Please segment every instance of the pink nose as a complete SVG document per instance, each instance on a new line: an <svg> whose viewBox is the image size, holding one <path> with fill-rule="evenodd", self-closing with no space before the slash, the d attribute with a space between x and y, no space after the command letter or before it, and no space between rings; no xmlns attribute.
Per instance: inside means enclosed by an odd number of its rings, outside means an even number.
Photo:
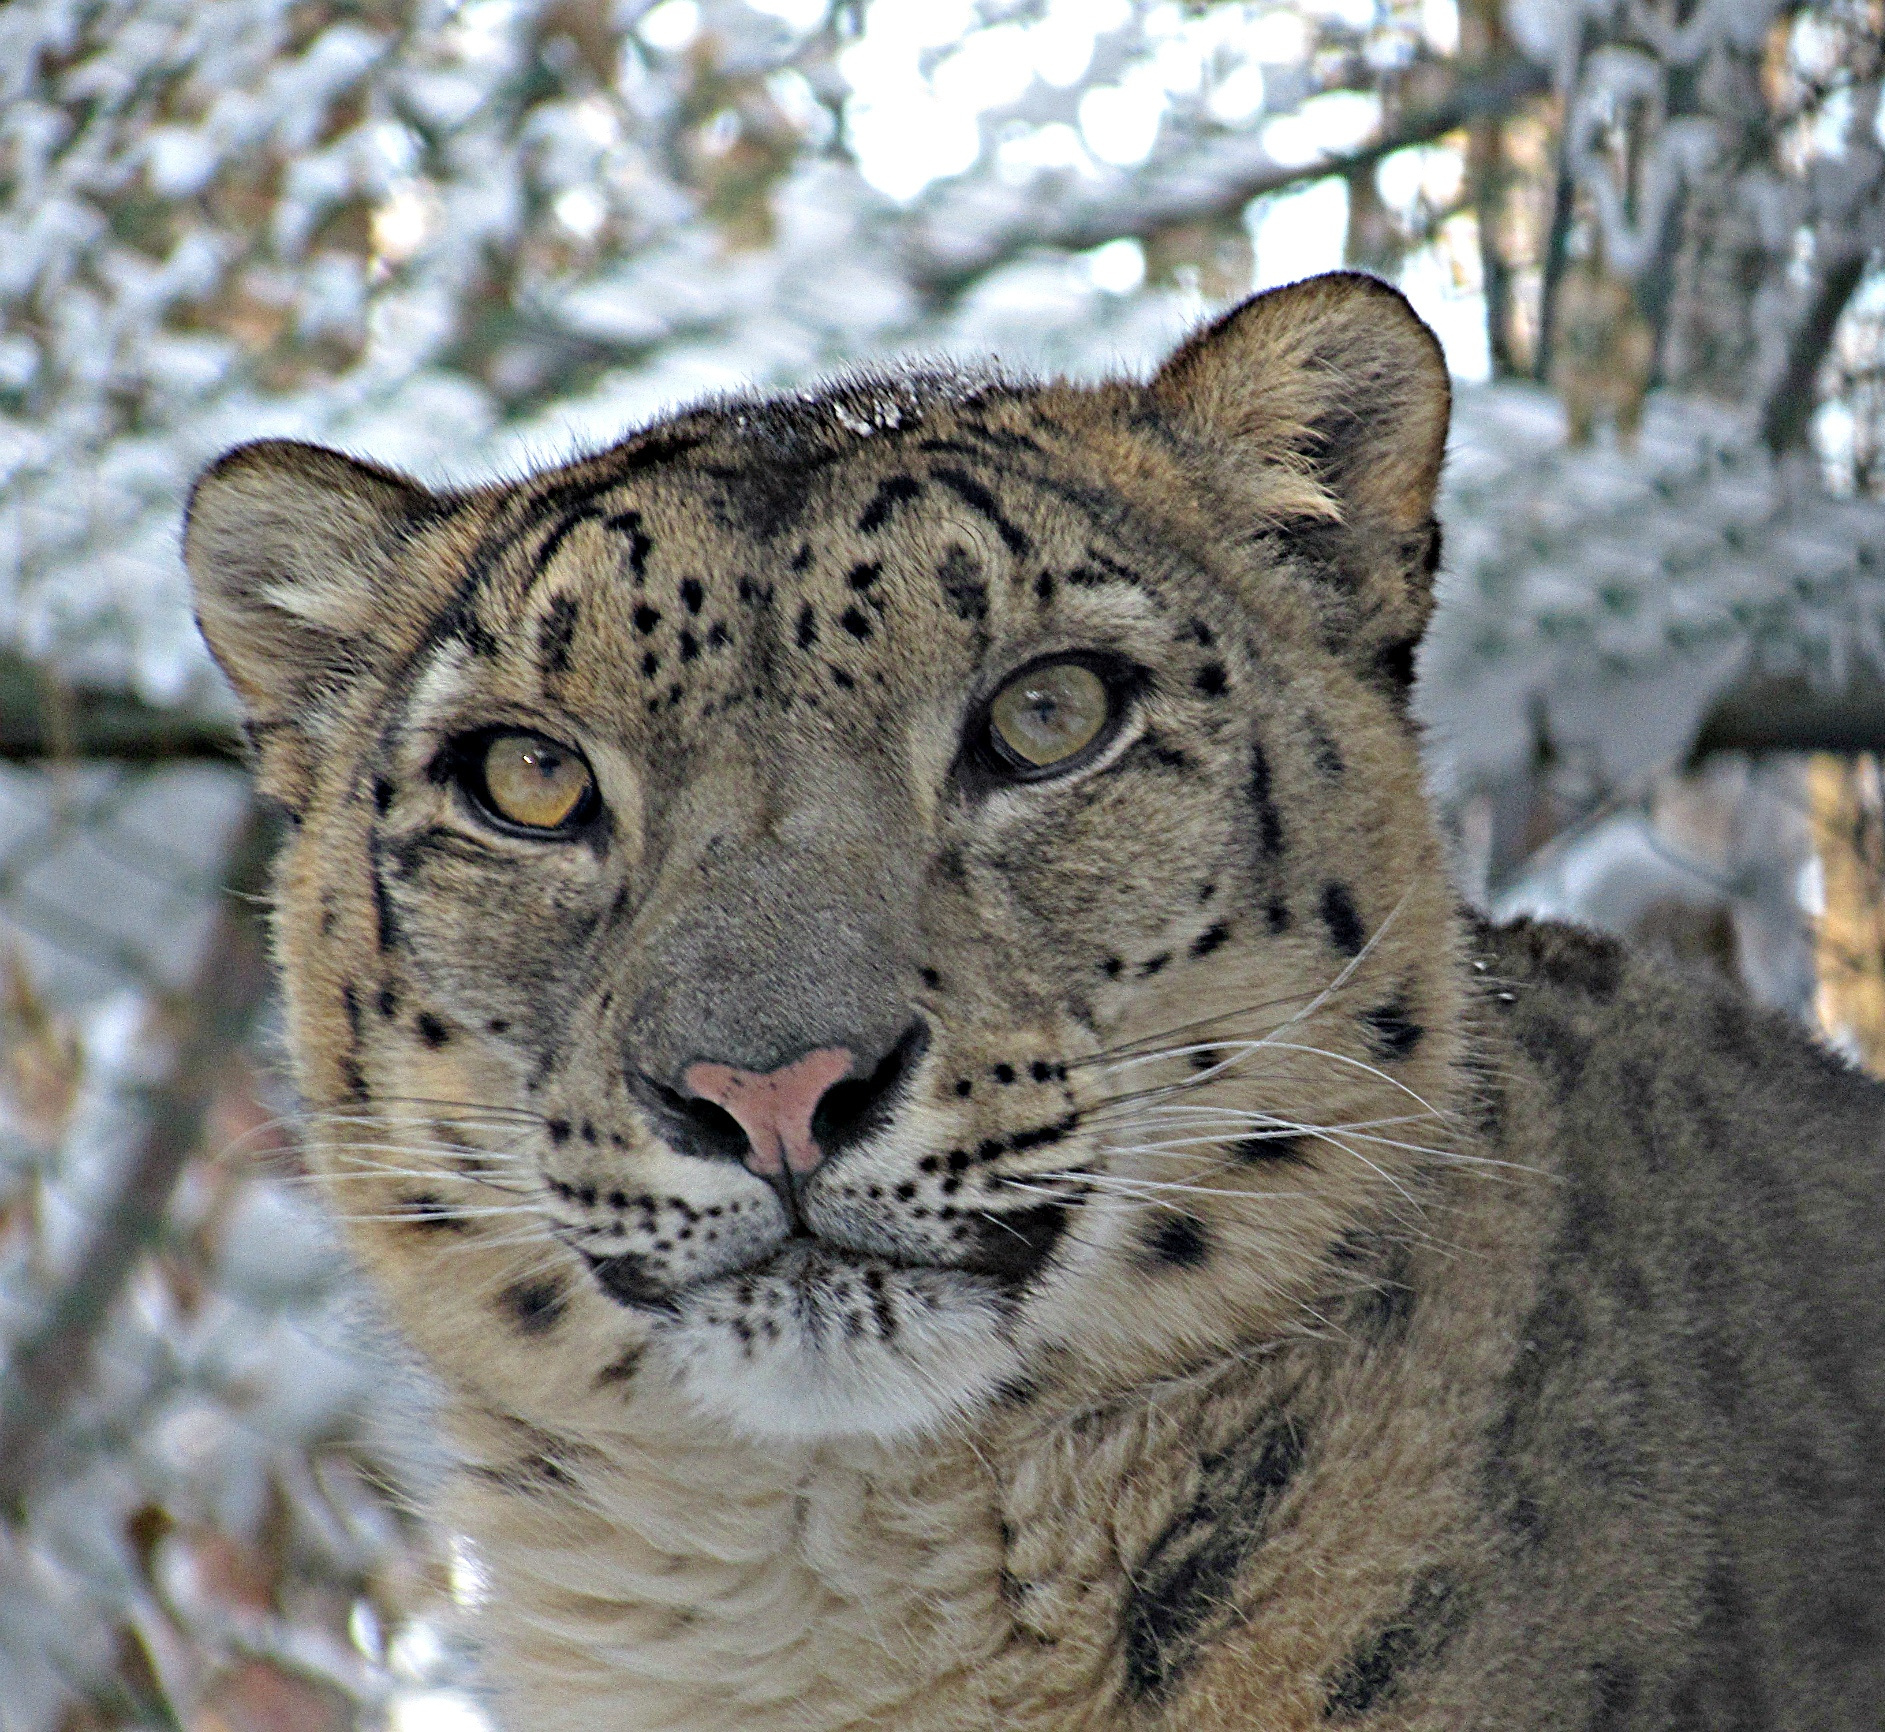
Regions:
<svg viewBox="0 0 1885 1732"><path fill-rule="evenodd" d="M757 1176L808 1175L822 1163L825 1154L812 1135L811 1122L816 1106L830 1087L850 1073L854 1058L847 1047L827 1047L812 1051L770 1072L760 1073L706 1061L691 1063L682 1074L683 1087L692 1095L712 1102L732 1115L746 1133L749 1148L744 1163Z"/></svg>

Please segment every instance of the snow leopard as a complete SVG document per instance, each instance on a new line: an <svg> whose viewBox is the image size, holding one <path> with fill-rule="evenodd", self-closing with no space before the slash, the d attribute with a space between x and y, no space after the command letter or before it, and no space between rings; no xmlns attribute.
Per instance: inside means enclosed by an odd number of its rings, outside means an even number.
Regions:
<svg viewBox="0 0 1885 1732"><path fill-rule="evenodd" d="M329 449L271 439L232 450L195 487L184 542L203 632L245 709L259 789L289 814L272 895L287 1035L313 1162L360 1265L437 1378L455 1465L436 1514L476 1563L474 1630L496 1717L512 1732L1125 1732L1126 1728L1495 1732L1840 1732L1885 1714L1885 1089L1778 1015L1585 929L1476 917L1452 889L1408 700L1435 586L1449 379L1436 339L1389 285L1341 272L1256 295L1187 339L1151 376L1083 383L914 366L705 402L526 478L443 491Z"/></svg>

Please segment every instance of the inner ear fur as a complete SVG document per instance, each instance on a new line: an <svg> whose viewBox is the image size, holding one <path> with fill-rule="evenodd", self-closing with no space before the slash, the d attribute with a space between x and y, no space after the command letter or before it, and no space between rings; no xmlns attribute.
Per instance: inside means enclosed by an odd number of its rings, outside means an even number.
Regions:
<svg viewBox="0 0 1885 1732"><path fill-rule="evenodd" d="M1253 296L1190 339L1162 367L1147 389L1160 415L1195 438L1249 503L1255 531L1272 530L1293 541L1322 588L1337 590L1330 627L1392 685L1411 680L1413 649L1431 611L1440 537L1433 510L1450 412L1450 385L1440 344L1396 289L1365 274L1340 271Z"/></svg>
<svg viewBox="0 0 1885 1732"><path fill-rule="evenodd" d="M261 750L264 784L294 805L301 762L344 693L383 661L415 599L414 536L450 509L450 502L389 471L314 445L272 440L239 446L211 465L192 489L182 549L193 584L199 628L239 696Z"/></svg>

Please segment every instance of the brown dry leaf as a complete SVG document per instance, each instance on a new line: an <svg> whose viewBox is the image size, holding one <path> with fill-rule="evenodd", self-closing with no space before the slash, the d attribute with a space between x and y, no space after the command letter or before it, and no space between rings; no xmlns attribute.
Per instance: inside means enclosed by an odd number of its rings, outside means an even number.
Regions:
<svg viewBox="0 0 1885 1732"><path fill-rule="evenodd" d="M274 1608L274 1584L266 1561L255 1548L243 1545L216 1530L196 1528L184 1539L198 1592L206 1599L251 1611L268 1612Z"/></svg>
<svg viewBox="0 0 1885 1732"><path fill-rule="evenodd" d="M22 1133L47 1147L57 1143L67 1128L83 1075L83 1057L76 1030L68 1019L51 1008L41 995L18 948L10 943L0 950L0 1094Z"/></svg>
<svg viewBox="0 0 1885 1732"><path fill-rule="evenodd" d="M1885 1075L1885 777L1878 759L1866 755L1852 760L1820 753L1809 761L1808 782L1815 845L1822 869L1824 906L1816 928L1817 1014L1828 1034L1874 1071Z"/></svg>
<svg viewBox="0 0 1885 1732"><path fill-rule="evenodd" d="M219 1676L209 1687L186 1722L188 1732L351 1732L354 1720L350 1705L339 1691L309 1679L292 1675L266 1662L255 1660L241 1662Z"/></svg>

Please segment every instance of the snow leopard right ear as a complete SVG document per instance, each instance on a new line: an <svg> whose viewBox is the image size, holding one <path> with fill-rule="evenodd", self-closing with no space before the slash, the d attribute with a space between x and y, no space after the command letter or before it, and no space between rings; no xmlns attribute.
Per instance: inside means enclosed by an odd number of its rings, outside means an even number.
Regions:
<svg viewBox="0 0 1885 1732"><path fill-rule="evenodd" d="M294 807L302 802L312 764L350 689L383 664L402 637L401 626L424 617L425 561L415 557L414 538L450 511L452 504L392 472L317 446L271 439L240 446L220 458L196 481L186 516L183 553L193 581L199 628L242 701L258 751L261 786Z"/></svg>

